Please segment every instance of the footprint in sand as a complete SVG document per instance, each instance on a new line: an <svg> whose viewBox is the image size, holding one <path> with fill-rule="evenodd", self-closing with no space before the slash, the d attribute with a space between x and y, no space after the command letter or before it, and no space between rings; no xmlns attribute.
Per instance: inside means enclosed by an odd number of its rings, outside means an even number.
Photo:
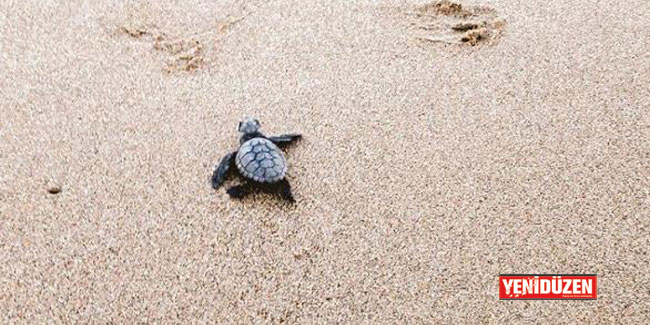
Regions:
<svg viewBox="0 0 650 325"><path fill-rule="evenodd" d="M195 33L190 33L184 36L173 36L152 24L146 25L141 25L133 24L119 26L119 32L135 40L151 43L153 50L162 55L164 63L163 71L167 73L172 73L186 71L193 71L206 66L204 43L201 39L214 39L227 31L230 27L243 19L245 15L237 18L229 17L215 26L215 27L208 30Z"/></svg>
<svg viewBox="0 0 650 325"><path fill-rule="evenodd" d="M181 71L192 71L204 65L203 46L199 40L191 37L187 38L179 38L171 37L165 32L152 25L150 26L124 26L120 27L120 31L134 39L152 43L153 49L160 53L164 56L165 64L163 71L170 73Z"/></svg>
<svg viewBox="0 0 650 325"><path fill-rule="evenodd" d="M499 18L495 10L489 7L473 6L466 6L446 0L442 0L418 7L413 11L407 13L411 25L414 29L415 38L422 41L437 43L478 45L495 43L502 35L505 27L505 21Z"/></svg>

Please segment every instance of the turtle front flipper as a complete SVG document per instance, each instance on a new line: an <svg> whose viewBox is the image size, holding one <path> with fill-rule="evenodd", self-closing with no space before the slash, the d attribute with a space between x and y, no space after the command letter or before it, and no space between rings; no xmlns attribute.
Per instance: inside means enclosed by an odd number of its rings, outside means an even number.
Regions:
<svg viewBox="0 0 650 325"><path fill-rule="evenodd" d="M233 152L227 154L222 158L220 162L216 167L213 173L211 180L211 184L214 189L219 188L224 181L231 166L234 165L235 161L234 157L236 156L237 152Z"/></svg>
<svg viewBox="0 0 650 325"><path fill-rule="evenodd" d="M291 133L289 134L285 134L277 136L273 136L267 138L278 146L288 145L301 138L303 136L300 134Z"/></svg>

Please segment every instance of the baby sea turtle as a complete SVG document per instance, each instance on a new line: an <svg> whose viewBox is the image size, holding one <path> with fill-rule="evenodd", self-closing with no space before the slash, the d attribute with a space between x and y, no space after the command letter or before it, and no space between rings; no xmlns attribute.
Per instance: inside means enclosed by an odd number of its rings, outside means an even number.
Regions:
<svg viewBox="0 0 650 325"><path fill-rule="evenodd" d="M238 130L241 134L240 141L240 146L238 150L225 155L215 169L212 176L212 186L215 190L221 185L227 176L229 171L236 170L243 179L244 183L229 188L227 192L231 198L241 198L256 189L279 194L282 198L291 202L295 202L286 176L288 165L283 153L278 146L287 145L300 138L301 134L289 134L267 137L259 132L260 122L254 118L247 118L239 123Z"/></svg>

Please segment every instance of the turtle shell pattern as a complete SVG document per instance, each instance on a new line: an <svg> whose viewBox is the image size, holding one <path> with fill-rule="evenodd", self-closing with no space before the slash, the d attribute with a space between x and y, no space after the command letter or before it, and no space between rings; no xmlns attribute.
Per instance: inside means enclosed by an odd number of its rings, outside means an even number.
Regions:
<svg viewBox="0 0 650 325"><path fill-rule="evenodd" d="M286 174L288 167L286 159L280 149L274 143L267 139L263 138L255 138L242 143L236 156L236 163L237 167L243 176L252 179L257 182L268 183L274 183L284 178Z"/></svg>

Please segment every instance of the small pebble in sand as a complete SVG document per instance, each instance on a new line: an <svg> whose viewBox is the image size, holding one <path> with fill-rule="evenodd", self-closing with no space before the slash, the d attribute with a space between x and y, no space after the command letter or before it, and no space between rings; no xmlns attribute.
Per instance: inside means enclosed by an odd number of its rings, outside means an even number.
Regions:
<svg viewBox="0 0 650 325"><path fill-rule="evenodd" d="M48 193L53 194L57 194L61 192L61 186L60 186L56 184L48 184L47 189Z"/></svg>

